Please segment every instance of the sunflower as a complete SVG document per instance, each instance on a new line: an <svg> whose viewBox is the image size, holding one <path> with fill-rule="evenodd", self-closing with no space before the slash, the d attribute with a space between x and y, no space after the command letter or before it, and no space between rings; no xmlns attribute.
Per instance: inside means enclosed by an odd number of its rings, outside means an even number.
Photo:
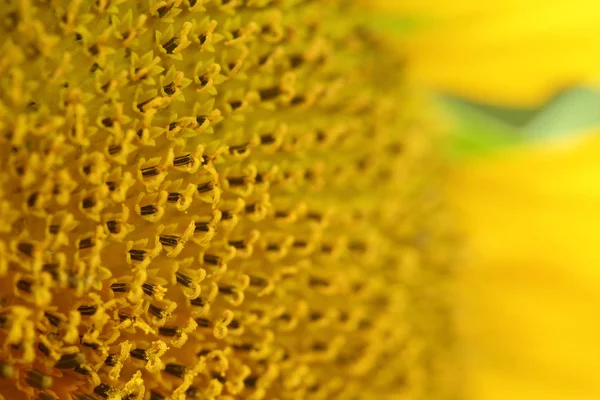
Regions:
<svg viewBox="0 0 600 400"><path fill-rule="evenodd" d="M403 79L404 58L384 37L362 22L362 8L349 1L175 0L21 1L2 6L2 53L0 67L0 399L209 399L452 398L458 386L449 280L453 273L456 242L443 202L441 181L444 173L437 128L429 119L425 100Z"/></svg>

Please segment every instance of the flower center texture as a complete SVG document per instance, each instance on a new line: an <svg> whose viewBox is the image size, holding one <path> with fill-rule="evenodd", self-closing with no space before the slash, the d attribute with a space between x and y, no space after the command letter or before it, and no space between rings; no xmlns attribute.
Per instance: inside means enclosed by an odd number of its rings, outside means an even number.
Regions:
<svg viewBox="0 0 600 400"><path fill-rule="evenodd" d="M452 272L454 243L440 193L443 166L437 150L438 139L420 98L402 78L402 53L362 25L360 8L348 1L193 0L139 1L120 0L14 1L1 8L0 107L0 396L6 399L348 399L371 398L441 399L453 392L452 319L447 284Z"/></svg>

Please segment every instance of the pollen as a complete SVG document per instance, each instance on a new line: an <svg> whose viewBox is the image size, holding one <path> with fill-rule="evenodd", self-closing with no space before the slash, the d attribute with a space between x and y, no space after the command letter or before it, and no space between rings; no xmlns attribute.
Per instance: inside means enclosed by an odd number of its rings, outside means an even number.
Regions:
<svg viewBox="0 0 600 400"><path fill-rule="evenodd" d="M435 147L439 141L420 99L404 80L401 52L361 24L361 8L348 1L252 0L82 0L62 1L12 0L1 7L0 76L0 399L145 399L351 399L366 398L447 399L457 367L452 363L453 329L446 282L453 269L453 241L439 193L442 166Z"/></svg>

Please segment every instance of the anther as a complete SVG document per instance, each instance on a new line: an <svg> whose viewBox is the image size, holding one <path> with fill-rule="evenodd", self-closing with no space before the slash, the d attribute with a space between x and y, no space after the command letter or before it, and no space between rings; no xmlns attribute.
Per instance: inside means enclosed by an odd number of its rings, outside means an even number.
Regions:
<svg viewBox="0 0 600 400"><path fill-rule="evenodd" d="M179 241L179 237L170 235L163 235L159 236L159 241L162 245L166 246L170 246L172 247L177 246L177 245Z"/></svg>
<svg viewBox="0 0 600 400"><path fill-rule="evenodd" d="M48 230L50 234L58 234L60 230L60 225L56 224L55 224L48 226Z"/></svg>
<svg viewBox="0 0 600 400"><path fill-rule="evenodd" d="M196 121L199 125L203 125L203 124L207 119L208 121L208 116L201 115L196 117Z"/></svg>
<svg viewBox="0 0 600 400"><path fill-rule="evenodd" d="M279 87L272 87L270 88L264 89L259 91L259 95L260 95L262 101L267 101L277 97L280 93L281 92Z"/></svg>
<svg viewBox="0 0 600 400"><path fill-rule="evenodd" d="M143 102L137 104L137 108L140 112L144 112L144 106L152 101L155 97L152 98Z"/></svg>
<svg viewBox="0 0 600 400"><path fill-rule="evenodd" d="M173 162L174 165L176 166L180 166L187 165L193 163L194 160L190 153L186 155L177 157L176 157Z"/></svg>
<svg viewBox="0 0 600 400"><path fill-rule="evenodd" d="M79 250L81 250L93 247L95 245L94 240L93 238L88 238L81 240L79 243Z"/></svg>
<svg viewBox="0 0 600 400"><path fill-rule="evenodd" d="M165 396L155 391L151 391L149 400L164 400L165 398Z"/></svg>
<svg viewBox="0 0 600 400"><path fill-rule="evenodd" d="M116 182L112 181L107 181L106 184L108 187L109 191L111 191L111 192L115 190L117 185L116 186Z"/></svg>
<svg viewBox="0 0 600 400"><path fill-rule="evenodd" d="M260 139L262 145L266 145L274 143L276 140L276 138L271 134L264 134L266 135L262 135Z"/></svg>
<svg viewBox="0 0 600 400"><path fill-rule="evenodd" d="M40 342L37 347L39 351L43 354L48 357L50 356L50 349L44 344Z"/></svg>
<svg viewBox="0 0 600 400"><path fill-rule="evenodd" d="M179 44L178 41L179 38L177 37L173 37L162 45L167 54L172 54Z"/></svg>
<svg viewBox="0 0 600 400"><path fill-rule="evenodd" d="M235 293L236 289L234 286L226 285L219 286L218 291L223 294L231 295Z"/></svg>
<svg viewBox="0 0 600 400"><path fill-rule="evenodd" d="M118 154L122 149L123 148L119 145L111 145L110 147L109 145L108 152L111 156L112 155Z"/></svg>
<svg viewBox="0 0 600 400"><path fill-rule="evenodd" d="M74 370L75 372L85 376L89 376L91 375L91 371L89 367L83 366L78 366L74 368Z"/></svg>
<svg viewBox="0 0 600 400"><path fill-rule="evenodd" d="M171 95L175 93L176 89L175 83L173 82L171 82L171 83L163 87L164 92L168 95Z"/></svg>
<svg viewBox="0 0 600 400"><path fill-rule="evenodd" d="M129 291L128 284L126 283L122 283L116 282L111 285L111 290L116 293L125 293Z"/></svg>
<svg viewBox="0 0 600 400"><path fill-rule="evenodd" d="M142 216L151 215L155 214L158 210L154 205L146 205L141 207L140 212Z"/></svg>
<svg viewBox="0 0 600 400"><path fill-rule="evenodd" d="M244 386L249 388L253 388L256 386L257 380L258 378L254 376L250 376L244 379Z"/></svg>
<svg viewBox="0 0 600 400"><path fill-rule="evenodd" d="M236 100L232 101L230 101L229 104L232 110L235 110L241 107L242 105L242 101Z"/></svg>
<svg viewBox="0 0 600 400"><path fill-rule="evenodd" d="M138 349L131 350L130 353L131 357L141 360L146 361L148 360L148 357L145 349L137 348Z"/></svg>
<svg viewBox="0 0 600 400"><path fill-rule="evenodd" d="M112 118L108 117L107 117L103 119L102 118L101 123L106 127L112 127L114 123L113 122Z"/></svg>
<svg viewBox="0 0 600 400"><path fill-rule="evenodd" d="M82 306L78 307L78 310L82 316L93 316L97 311L97 305L94 305L90 306Z"/></svg>
<svg viewBox="0 0 600 400"><path fill-rule="evenodd" d="M143 292L147 295L151 297L154 297L156 285L152 284L144 283L142 286Z"/></svg>
<svg viewBox="0 0 600 400"><path fill-rule="evenodd" d="M203 184L198 185L197 189L198 193L204 193L209 191L213 189L213 184L212 182L208 182Z"/></svg>
<svg viewBox="0 0 600 400"><path fill-rule="evenodd" d="M118 355L116 354L111 354L104 360L105 365L112 367L116 365L118 359Z"/></svg>
<svg viewBox="0 0 600 400"><path fill-rule="evenodd" d="M17 245L17 249L23 254L30 257L32 256L34 248L34 244L22 242Z"/></svg>
<svg viewBox="0 0 600 400"><path fill-rule="evenodd" d="M171 10L174 5L174 1L173 3L161 7L157 9L158 17L161 18L165 15Z"/></svg>
<svg viewBox="0 0 600 400"><path fill-rule="evenodd" d="M79 352L75 353L63 354L53 367L63 370L69 369L73 369L80 366L85 362L85 358L83 354Z"/></svg>
<svg viewBox="0 0 600 400"><path fill-rule="evenodd" d="M129 252L131 259L135 261L144 261L146 252L145 250L141 250L131 249Z"/></svg>
<svg viewBox="0 0 600 400"><path fill-rule="evenodd" d="M243 240L237 240L235 241L229 241L229 245L237 249L244 249L246 246Z"/></svg>
<svg viewBox="0 0 600 400"><path fill-rule="evenodd" d="M168 202L177 202L181 200L183 196L180 193L174 192L170 193L169 192L167 199Z"/></svg>
<svg viewBox="0 0 600 400"><path fill-rule="evenodd" d="M159 328L159 334L165 336L172 337L176 336L180 336L182 332L181 328L176 326L164 326Z"/></svg>
<svg viewBox="0 0 600 400"><path fill-rule="evenodd" d="M49 389L52 385L52 377L44 374L38 370L29 370L26 375L25 381L28 385L38 389Z"/></svg>
<svg viewBox="0 0 600 400"><path fill-rule="evenodd" d="M93 391L96 394L104 398L108 398L109 396L109 392L113 391L113 388L109 385L102 383L101 384L95 387Z"/></svg>
<svg viewBox="0 0 600 400"><path fill-rule="evenodd" d="M208 232L209 230L209 224L204 222L195 222L195 232Z"/></svg>
<svg viewBox="0 0 600 400"><path fill-rule="evenodd" d="M94 198L92 197L88 197L82 200L82 207L85 209L90 208L95 206L96 202Z"/></svg>
<svg viewBox="0 0 600 400"><path fill-rule="evenodd" d="M205 254L203 257L204 264L205 263L213 265L219 265L222 261L222 259L218 256L209 254Z"/></svg>
<svg viewBox="0 0 600 400"><path fill-rule="evenodd" d="M169 374L176 377L181 378L185 375L186 369L185 365L170 363L166 365L164 371Z"/></svg>
<svg viewBox="0 0 600 400"><path fill-rule="evenodd" d="M205 318L196 318L195 321L199 327L203 327L207 328L211 326L211 324L209 320Z"/></svg>
<svg viewBox="0 0 600 400"><path fill-rule="evenodd" d="M107 227L110 233L117 234L120 232L119 223L116 221L114 220L110 220L106 222Z"/></svg>
<svg viewBox="0 0 600 400"><path fill-rule="evenodd" d="M152 304L150 304L148 308L148 312L154 316L160 319L161 319L165 316L164 315L165 310L156 306Z"/></svg>
<svg viewBox="0 0 600 400"><path fill-rule="evenodd" d="M180 273L181 272L177 272L176 275L176 279L178 283L188 288L189 288L193 287L193 283L192 279L185 275Z"/></svg>
<svg viewBox="0 0 600 400"><path fill-rule="evenodd" d="M62 325L62 320L58 317L54 315L47 312L45 312L44 315L51 325L55 327L60 327L61 323Z"/></svg>
<svg viewBox="0 0 600 400"><path fill-rule="evenodd" d="M205 299L201 297L197 297L197 298L191 300L190 303L190 304L194 306L203 307L206 305L206 301Z"/></svg>
<svg viewBox="0 0 600 400"><path fill-rule="evenodd" d="M22 279L18 281L16 285L18 289L22 291L27 293L31 293L32 291L32 282L30 282Z"/></svg>

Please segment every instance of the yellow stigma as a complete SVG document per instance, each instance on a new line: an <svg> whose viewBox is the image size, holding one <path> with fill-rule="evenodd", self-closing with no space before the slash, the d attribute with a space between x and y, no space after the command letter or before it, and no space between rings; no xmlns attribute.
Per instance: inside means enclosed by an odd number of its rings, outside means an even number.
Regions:
<svg viewBox="0 0 600 400"><path fill-rule="evenodd" d="M439 195L440 166L434 134L421 114L421 102L402 80L402 56L359 23L361 10L348 1L193 0L139 1L121 0L13 1L0 10L2 33L0 71L0 399L344 399L370 398L445 399L453 392L455 366L451 364L453 337L446 281L451 272L452 242L446 231Z"/></svg>

